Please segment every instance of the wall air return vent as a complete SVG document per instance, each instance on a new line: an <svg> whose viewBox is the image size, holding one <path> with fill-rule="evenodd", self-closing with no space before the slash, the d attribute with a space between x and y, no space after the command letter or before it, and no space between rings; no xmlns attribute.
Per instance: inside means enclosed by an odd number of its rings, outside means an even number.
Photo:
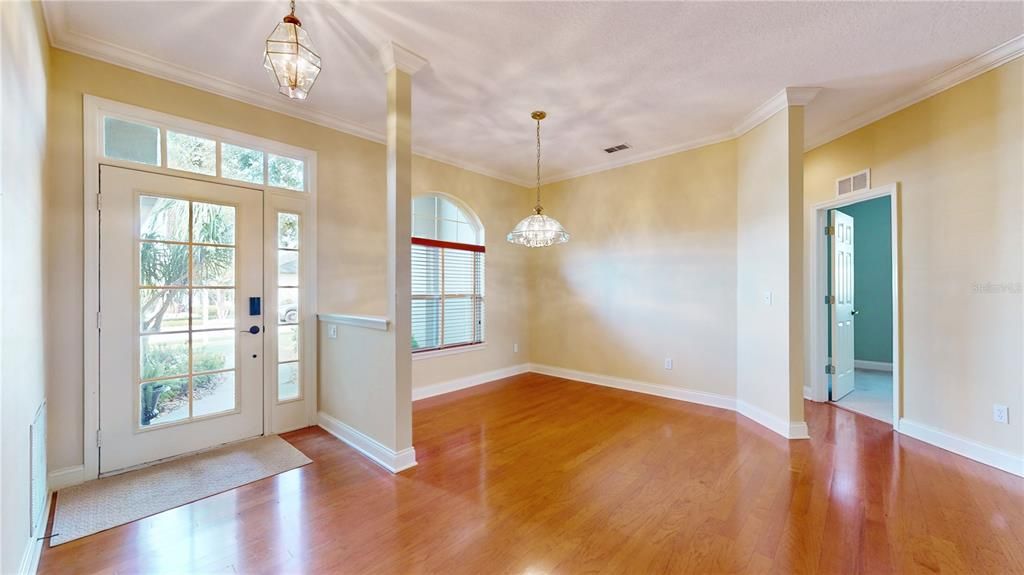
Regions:
<svg viewBox="0 0 1024 575"><path fill-rule="evenodd" d="M628 143L624 143L604 149L605 152L609 154L628 149L631 147Z"/></svg>
<svg viewBox="0 0 1024 575"><path fill-rule="evenodd" d="M840 196L855 192L869 189L871 187L870 180L870 169L866 169L862 171L836 180L836 190L837 196Z"/></svg>

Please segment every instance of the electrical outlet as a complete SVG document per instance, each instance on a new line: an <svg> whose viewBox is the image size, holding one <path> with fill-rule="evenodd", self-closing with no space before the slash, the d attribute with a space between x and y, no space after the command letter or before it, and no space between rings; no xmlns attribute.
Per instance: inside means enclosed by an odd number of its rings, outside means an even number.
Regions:
<svg viewBox="0 0 1024 575"><path fill-rule="evenodd" d="M672 370L673 368L673 360L670 358L666 358L664 361L664 369L667 370Z"/></svg>
<svg viewBox="0 0 1024 575"><path fill-rule="evenodd" d="M1004 405L994 404L993 407L993 420L998 423L1002 423L1004 424L1008 423L1008 407Z"/></svg>
<svg viewBox="0 0 1024 575"><path fill-rule="evenodd" d="M514 353L518 353L519 349L518 343L514 343L513 346L513 351Z"/></svg>
<svg viewBox="0 0 1024 575"><path fill-rule="evenodd" d="M337 325L329 324L327 327L327 335L328 339L336 339L338 334Z"/></svg>
<svg viewBox="0 0 1024 575"><path fill-rule="evenodd" d="M771 306L773 303L773 295L772 291L765 291L762 297L763 303L768 306Z"/></svg>

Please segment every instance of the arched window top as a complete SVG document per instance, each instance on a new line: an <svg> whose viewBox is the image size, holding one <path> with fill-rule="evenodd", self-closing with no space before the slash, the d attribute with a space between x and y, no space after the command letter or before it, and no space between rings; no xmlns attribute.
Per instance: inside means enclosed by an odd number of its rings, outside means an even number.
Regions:
<svg viewBox="0 0 1024 575"><path fill-rule="evenodd" d="M484 228L475 214L459 200L440 193L432 193L415 196L412 201L412 237L475 245L484 245Z"/></svg>

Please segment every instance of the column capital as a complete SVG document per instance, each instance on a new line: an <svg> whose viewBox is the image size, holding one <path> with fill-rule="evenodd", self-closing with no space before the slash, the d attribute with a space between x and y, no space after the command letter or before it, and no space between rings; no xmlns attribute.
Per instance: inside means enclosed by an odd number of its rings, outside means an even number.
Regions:
<svg viewBox="0 0 1024 575"><path fill-rule="evenodd" d="M396 43L392 41L387 41L380 49L380 60L385 74L389 73L392 69L397 69L410 75L414 75L428 64L427 60Z"/></svg>

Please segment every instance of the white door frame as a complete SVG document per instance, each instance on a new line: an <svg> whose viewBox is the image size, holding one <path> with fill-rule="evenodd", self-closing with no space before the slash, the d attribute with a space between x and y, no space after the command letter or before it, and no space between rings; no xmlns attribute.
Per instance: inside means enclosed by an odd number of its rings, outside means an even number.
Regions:
<svg viewBox="0 0 1024 575"><path fill-rule="evenodd" d="M304 198L306 203L307 223L303 237L307 262L301 281L306 282L309 305L303 314L306 324L307 342L315 342L317 299L316 263L317 259L316 231L317 215L317 154L313 151L115 101L83 94L83 185L84 213L83 256L83 463L80 469L72 468L55 470L60 479L51 474L50 488L55 489L97 478L99 474L98 430L100 425L99 398L99 248L100 215L98 201L100 191L99 170L101 164L172 176L257 189L265 193ZM300 192L263 185L252 184L175 170L163 167L105 158L103 152L102 132L99 123L106 114L159 127L163 131L170 128L264 151L265 162L267 152L304 160L306 191ZM317 408L317 345L305 345L302 353L307 425L315 425ZM270 435L275 428L272 418L274 404L264 402L264 435ZM265 389L265 398L276 397L276 390ZM166 153L161 144L160 156L165 157ZM264 387L270 386L270 381L265 377Z"/></svg>
<svg viewBox="0 0 1024 575"><path fill-rule="evenodd" d="M811 336L808 372L811 376L811 401L828 402L828 380L825 370L830 354L827 343L828 316L825 298L828 294L827 267L825 263L828 256L824 230L828 223L828 214L830 210L881 197L890 196L892 252L892 308L893 406L892 423L895 430L899 431L899 421L903 411L901 400L902 383L901 278L900 193L898 182L849 194L840 198L816 204L811 208L815 227L812 231L812 254L810 270L812 284L810 314Z"/></svg>

